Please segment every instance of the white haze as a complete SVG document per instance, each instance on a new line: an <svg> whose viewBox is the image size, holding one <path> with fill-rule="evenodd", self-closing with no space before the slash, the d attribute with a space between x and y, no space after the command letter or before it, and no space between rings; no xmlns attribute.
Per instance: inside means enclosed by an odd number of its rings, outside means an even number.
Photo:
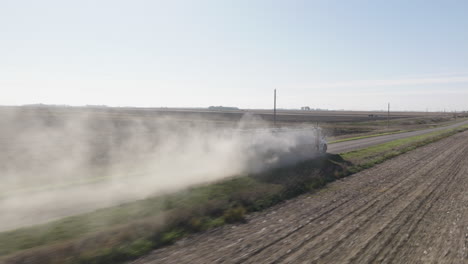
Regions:
<svg viewBox="0 0 468 264"><path fill-rule="evenodd" d="M267 168L295 162L310 157L310 151L298 152L297 148L306 146L311 151L315 133L311 130L279 134L266 130L252 132L248 129L251 124L262 125L262 121L247 115L233 127L223 128L208 122L189 123L169 118L155 118L125 113L104 113L45 111L28 111L17 109L2 112L0 137L2 149L0 156L1 183L0 190L0 231L40 223L67 216L182 189L195 184L210 182L246 173L257 172Z"/></svg>

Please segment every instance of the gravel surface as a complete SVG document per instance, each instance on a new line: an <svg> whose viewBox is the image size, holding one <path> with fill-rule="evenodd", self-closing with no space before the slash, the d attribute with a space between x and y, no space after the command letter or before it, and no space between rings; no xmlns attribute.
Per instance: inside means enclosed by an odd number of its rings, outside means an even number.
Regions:
<svg viewBox="0 0 468 264"><path fill-rule="evenodd" d="M262 212L249 215L247 224L228 225L183 239L171 246L156 250L132 264L152 263L468 263L468 132L464 132L402 155L362 172L330 184L318 193L303 195Z"/></svg>

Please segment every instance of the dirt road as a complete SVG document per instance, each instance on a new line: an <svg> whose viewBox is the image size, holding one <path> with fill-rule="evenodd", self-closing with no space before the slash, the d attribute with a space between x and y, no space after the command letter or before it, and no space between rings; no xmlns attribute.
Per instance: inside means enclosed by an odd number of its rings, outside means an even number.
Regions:
<svg viewBox="0 0 468 264"><path fill-rule="evenodd" d="M304 195L263 212L250 215L246 224L229 225L184 239L174 245L154 251L150 255L133 262L133 264L150 263L468 263L468 132L464 132L400 156L370 169L333 183L318 193Z"/></svg>

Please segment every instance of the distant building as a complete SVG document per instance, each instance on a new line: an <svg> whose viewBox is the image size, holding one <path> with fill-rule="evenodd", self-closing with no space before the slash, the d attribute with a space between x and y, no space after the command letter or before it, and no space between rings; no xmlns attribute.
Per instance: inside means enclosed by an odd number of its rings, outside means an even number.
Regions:
<svg viewBox="0 0 468 264"><path fill-rule="evenodd" d="M211 106L207 108L210 110L226 111L231 110L238 110L240 109L236 107L232 107L218 106Z"/></svg>
<svg viewBox="0 0 468 264"><path fill-rule="evenodd" d="M300 110L309 111L311 110L309 106L305 106L300 108L302 109Z"/></svg>

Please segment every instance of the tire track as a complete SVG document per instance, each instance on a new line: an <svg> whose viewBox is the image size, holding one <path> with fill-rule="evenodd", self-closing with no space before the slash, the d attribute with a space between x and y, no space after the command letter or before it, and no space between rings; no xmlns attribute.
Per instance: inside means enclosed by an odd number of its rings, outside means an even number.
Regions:
<svg viewBox="0 0 468 264"><path fill-rule="evenodd" d="M466 191L468 188L468 180L466 171L466 161L461 163L465 165L458 173L453 181L447 181L449 186L445 190L444 196L433 204L433 208L428 214L412 231L409 236L400 239L400 243L396 249L389 252L382 258L385 263L399 263L403 260L408 260L412 259L413 262L427 262L432 261L436 263L463 263L463 252L467 250L464 249L463 242L465 238L466 214L467 209L466 204ZM445 246L452 243L458 246L458 250ZM420 256L418 261L414 256ZM431 241L431 243L426 243L426 241ZM412 248L411 252L408 248ZM467 153L465 152L465 158Z"/></svg>
<svg viewBox="0 0 468 264"><path fill-rule="evenodd" d="M249 216L249 224L227 226L208 232L192 236L169 247L157 250L148 256L132 263L151 263L337 263L468 263L468 147L468 132L464 132L397 157L375 167L331 184L321 193L299 197L260 213Z"/></svg>
<svg viewBox="0 0 468 264"><path fill-rule="evenodd" d="M440 193L427 207L418 218L413 219L414 221L408 225L407 223L400 228L397 227L397 232L389 240L395 240L400 233L400 239L393 245L388 240L386 244L391 246L383 247L373 260L381 261L385 261L385 263L392 263L396 255L396 253L401 251L405 243L409 238L413 236L416 229L423 219L438 201L448 194L450 194L449 190L456 186L458 181L455 181L461 170L462 164L461 159L459 159L454 170L447 172L449 177L448 179L444 178L443 181L446 185ZM407 235L401 235L401 233L406 231ZM467 155L466 150L463 155ZM403 229L407 226L408 230ZM382 255L382 257L378 258L379 255ZM415 217L410 215L410 217ZM436 189L439 190L439 188Z"/></svg>
<svg viewBox="0 0 468 264"><path fill-rule="evenodd" d="M342 237L337 240L333 240L333 242L329 244L326 244L325 241L320 241L313 243L314 247L307 248L303 253L296 258L290 259L289 262L299 262L305 259L309 251L313 250L321 252L321 254L311 260L317 261L324 258L330 254L334 251L339 251L339 247L341 247L344 242L355 234L359 231L366 228L369 223L373 223L373 220L381 214L383 210L403 196L413 193L413 186L409 186L402 192L396 193L394 197L387 201L382 204L380 204L374 208L375 212L369 215L364 215L364 214L357 216L363 218L361 223L358 218L356 225L356 227L350 230L346 230L347 226L355 226L351 224L344 225L345 230L341 231L347 235ZM421 192L431 189L435 190L431 187L439 185L436 178ZM411 200L411 202L401 209L401 213L407 209L407 207L411 206L417 197L414 194L415 198ZM362 263L361 261L356 263ZM416 194L419 196L419 193ZM374 207L374 203L372 206Z"/></svg>
<svg viewBox="0 0 468 264"><path fill-rule="evenodd" d="M432 187L427 195L421 195L423 199L420 201L415 200L413 203L417 201L416 208L405 208L406 210L400 212L389 224L385 226L367 243L365 247L361 250L352 258L350 262L355 263L382 263L383 259L385 259L387 255L401 248L401 243L393 244L391 242L396 236L404 230L405 225L409 225L406 235L402 237L404 239L412 235L414 229L432 207L435 202L440 199L450 186L450 181L456 176L459 171L461 166L456 166L458 167L456 172L451 172L450 179L448 180L443 177L437 178L437 184L432 184ZM373 256L364 254L365 252L370 250L371 245L379 245L380 247L377 253ZM387 237L380 243L376 243L378 239L386 235ZM447 183L442 189L440 183ZM377 256L384 254L384 256L380 258ZM457 164L456 161L451 164Z"/></svg>
<svg viewBox="0 0 468 264"><path fill-rule="evenodd" d="M359 208L359 210L364 209L364 211L360 211L362 215L368 209L372 207L379 197L385 196L385 195L390 192L395 188L399 188L401 185L405 185L406 181L410 181L410 178L406 178L401 181L397 181L389 187L382 193L376 197L374 203L370 204L366 202L365 208ZM331 227L338 222L342 221L346 218L352 216L354 209L349 214L344 216L322 230L321 229L320 233L312 236L307 236L304 241L300 242L299 247L303 246L306 242L320 235ZM288 255L293 253L296 249L289 249L284 255L270 263L276 263L282 260ZM416 167L412 166L410 170L412 170L414 175L418 171L424 169L424 166L420 167ZM404 165L396 171L396 175L402 175L402 172L407 169ZM261 260L265 261L266 259L264 257L260 257L257 259L249 260L250 263L254 263L257 261ZM272 246L281 241L294 234L291 234L276 241L269 246ZM433 155L430 152L421 159L429 164L431 162L424 159L431 155ZM248 260L244 258L235 263L242 263ZM262 251L266 249L267 248L262 248ZM446 150L447 153L451 150ZM353 200L354 196L353 198L347 201ZM256 256L258 254L261 252L257 252ZM277 252L275 249L273 252ZM253 255L249 257L255 257ZM320 220L321 218L315 219ZM407 164L408 166L411 162Z"/></svg>
<svg viewBox="0 0 468 264"><path fill-rule="evenodd" d="M351 209L351 212L350 212L319 231L319 233L309 236L299 243L291 248L280 250L281 251L285 251L285 253L277 253L282 255L270 263L277 263L282 261L290 255L299 250L312 240L315 239L331 229L338 223L344 222L347 218L354 217L360 217L366 213L370 210L373 209L376 203L380 202L382 197L392 192L396 189L402 188L400 186L405 186L407 182L413 179L422 170L427 170L424 165L421 167L414 167L410 177L406 178L402 181L398 181L385 190L387 191L375 197L371 203L367 203L364 207L357 206L359 209ZM385 204L381 206L382 208L395 201L398 197L397 195L390 200L386 200ZM248 262L253 263L261 260L266 261L265 257L263 256ZM404 188L409 192L411 191L411 187ZM381 211L373 212L373 215L377 214ZM405 167L401 167L400 171L406 169ZM450 149L445 151L450 153ZM431 163L428 160L427 163Z"/></svg>
<svg viewBox="0 0 468 264"><path fill-rule="evenodd" d="M296 213L296 218L294 221L298 222L302 219L309 219L306 223L300 224L290 232L277 238L273 239L273 241L265 239L263 241L267 240L269 242L265 245L257 244L257 248L249 252L244 253L239 257L234 258L234 263L256 262L249 260L272 246L273 246L288 238L301 230L311 223L327 216L334 212L334 211L351 202L355 202L360 193L357 192L352 194L352 197L344 197L348 199L337 205L333 201L325 205L324 209L333 206L330 211L328 208L325 212L320 212L315 216L311 218L311 210L307 210L298 216ZM214 249L216 250L206 251L204 254L199 252L188 252L186 253L196 255L196 259L210 259L210 256L214 254L222 254L222 250L225 248L220 245ZM391 191L390 189L396 186L404 184L407 179L403 179L403 182L399 181L392 183L391 187L387 188L385 192ZM403 166L402 168L398 168L395 173L397 175L402 175L402 172L407 169ZM416 171L424 169L419 167L413 167L410 169ZM255 238L250 233L249 235L251 241L255 241ZM423 156L422 160L425 161L426 156L433 155L429 153ZM195 260L191 258L183 263L189 263ZM384 182L392 182L392 179L385 178ZM412 162L409 160L406 165L410 166ZM371 188L377 188L380 186L374 186ZM282 209L287 206L282 206L283 208L279 208L278 210ZM266 260L261 256L262 261ZM367 186L372 184L366 183ZM384 193L380 194L384 196ZM230 234L226 234L227 237ZM225 247L230 247L229 245Z"/></svg>

